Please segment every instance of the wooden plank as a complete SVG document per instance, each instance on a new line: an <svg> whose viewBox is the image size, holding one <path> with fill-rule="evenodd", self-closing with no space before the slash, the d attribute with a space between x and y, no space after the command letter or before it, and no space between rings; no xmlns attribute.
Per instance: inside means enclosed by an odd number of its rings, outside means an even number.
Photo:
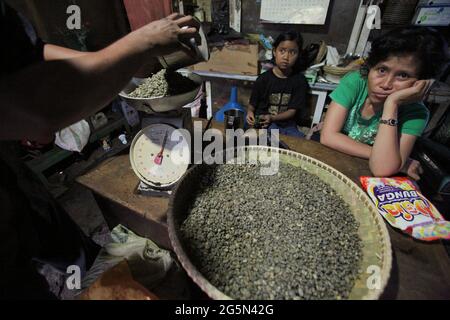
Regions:
<svg viewBox="0 0 450 320"><path fill-rule="evenodd" d="M223 47L214 47L210 49L211 55L208 62L199 63L193 66L194 72L199 71L220 72L234 74L254 75L258 75L258 55L259 53L257 44L246 45L236 44L227 44Z"/></svg>
<svg viewBox="0 0 450 320"><path fill-rule="evenodd" d="M205 21L208 22L212 22L212 4L211 0L196 0L197 4L200 8L204 10L205 14Z"/></svg>
<svg viewBox="0 0 450 320"><path fill-rule="evenodd" d="M230 27L236 31L237 32L241 32L241 9L242 7L241 0L229 0L230 6Z"/></svg>
<svg viewBox="0 0 450 320"><path fill-rule="evenodd" d="M363 0L360 0L360 5L358 11L353 28L349 42L346 53L349 54L354 54L362 28L362 24L364 23L367 9L367 6L363 6Z"/></svg>
<svg viewBox="0 0 450 320"><path fill-rule="evenodd" d="M101 196L128 208L138 213L148 219L160 222L164 222L166 217L166 213L168 206L168 198L157 198L144 196L134 193L139 181L138 177L134 173L131 167L128 155L123 155L107 160L95 169L77 179L77 181Z"/></svg>
<svg viewBox="0 0 450 320"><path fill-rule="evenodd" d="M364 17L364 22L362 26L361 25L361 30L357 45L355 50L354 53L355 54L359 56L362 56L366 47L371 31L371 28L368 27L368 22L370 18L371 17L367 15L367 6L365 9L366 14Z"/></svg>

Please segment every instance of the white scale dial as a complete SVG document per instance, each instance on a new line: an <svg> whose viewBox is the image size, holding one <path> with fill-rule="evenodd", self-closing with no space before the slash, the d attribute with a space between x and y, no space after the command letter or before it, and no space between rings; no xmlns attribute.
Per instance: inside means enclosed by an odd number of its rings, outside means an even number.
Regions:
<svg viewBox="0 0 450 320"><path fill-rule="evenodd" d="M130 151L130 159L132 167L137 176L145 183L152 187L164 189L171 187L181 178L188 168L190 160L190 152L189 145L185 137L180 135L176 136L172 134L178 129L170 125L164 124L153 124L140 131L133 140Z"/></svg>

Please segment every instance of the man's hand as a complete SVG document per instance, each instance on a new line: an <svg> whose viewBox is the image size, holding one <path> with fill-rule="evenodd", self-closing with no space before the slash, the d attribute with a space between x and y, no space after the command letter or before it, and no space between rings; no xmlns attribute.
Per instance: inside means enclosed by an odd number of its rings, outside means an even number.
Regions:
<svg viewBox="0 0 450 320"><path fill-rule="evenodd" d="M191 17L193 16L184 16L174 13L160 20L152 22L137 30L135 32L142 46L141 49L145 51L150 51L151 56L158 56L168 54L180 47L179 42L181 38L189 37L194 38L196 33L198 32L199 26L198 22Z"/></svg>
<svg viewBox="0 0 450 320"><path fill-rule="evenodd" d="M264 129L268 128L273 121L273 116L271 115L261 115L260 118L260 123L263 129Z"/></svg>
<svg viewBox="0 0 450 320"><path fill-rule="evenodd" d="M420 175L423 174L423 168L422 168L420 163L416 160L410 159L408 159L401 171L401 172L406 174L413 179L417 181L420 180Z"/></svg>
<svg viewBox="0 0 450 320"><path fill-rule="evenodd" d="M406 89L400 90L389 95L386 101L394 104L398 106L410 103L423 101L426 97L435 81L436 80L419 80L415 82L413 86Z"/></svg>
<svg viewBox="0 0 450 320"><path fill-rule="evenodd" d="M247 123L251 126L253 126L255 122L255 116L253 111L249 110L247 112L247 119L246 117Z"/></svg>

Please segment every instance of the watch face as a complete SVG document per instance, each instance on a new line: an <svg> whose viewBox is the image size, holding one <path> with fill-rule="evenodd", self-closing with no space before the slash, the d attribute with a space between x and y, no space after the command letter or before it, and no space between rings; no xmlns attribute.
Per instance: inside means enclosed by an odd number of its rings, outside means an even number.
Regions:
<svg viewBox="0 0 450 320"><path fill-rule="evenodd" d="M387 120L380 120L380 123L385 124L392 126L396 126L398 125L398 121L394 119L389 119Z"/></svg>

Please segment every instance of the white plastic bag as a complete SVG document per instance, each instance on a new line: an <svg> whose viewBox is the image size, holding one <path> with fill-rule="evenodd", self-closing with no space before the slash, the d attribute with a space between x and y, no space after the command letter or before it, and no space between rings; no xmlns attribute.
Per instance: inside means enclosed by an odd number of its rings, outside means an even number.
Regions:
<svg viewBox="0 0 450 320"><path fill-rule="evenodd" d="M340 56L336 48L331 46L327 46L328 50L327 51L327 58L326 56L327 65L336 66L339 64L340 60Z"/></svg>
<svg viewBox="0 0 450 320"><path fill-rule="evenodd" d="M89 125L87 121L83 120L68 127L56 133L55 144L61 148L70 151L81 152L88 142L91 133Z"/></svg>
<svg viewBox="0 0 450 320"><path fill-rule="evenodd" d="M79 294L90 287L105 271L112 268L124 260L127 260L133 279L160 298L164 300L186 300L190 298L188 287L189 286L187 277L181 265L172 256L171 252L160 248L152 241L137 235L122 225L117 225L111 232L112 241L102 248L93 265L82 280L81 288L75 295Z"/></svg>

